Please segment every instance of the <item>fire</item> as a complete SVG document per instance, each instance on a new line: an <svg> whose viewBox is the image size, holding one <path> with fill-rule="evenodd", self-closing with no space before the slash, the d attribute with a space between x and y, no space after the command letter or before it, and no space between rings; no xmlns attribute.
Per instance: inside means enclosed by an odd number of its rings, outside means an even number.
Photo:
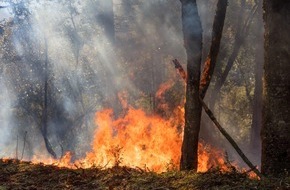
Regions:
<svg viewBox="0 0 290 190"><path fill-rule="evenodd" d="M93 141L91 145L92 149L83 159L78 160L73 163L71 161L71 153L67 153L59 160L47 159L38 156L33 159L33 163L40 161L46 164L52 164L61 167L77 168L75 167L88 168L96 166L103 168L118 166L124 166L158 172L162 172L171 169L178 169L181 155L181 149L184 121L184 108L178 105L169 117L162 117L157 114L148 114L144 111L140 109L135 109L130 106L127 101L127 92L122 92L117 95L123 107L124 112L119 118L114 119L113 114L113 110L107 108L96 113L95 119L95 123L97 127L95 131ZM206 172L209 168L219 166L223 171L227 171L228 167L225 161L223 152L212 147L201 141L198 148L198 172ZM174 81L168 81L160 86L156 94L156 98L160 103L158 109L162 109L166 111L168 108L164 99L165 92L172 87Z"/></svg>
<svg viewBox="0 0 290 190"><path fill-rule="evenodd" d="M174 168L178 168L181 154L182 131L178 131L178 129L170 119L167 120L155 115L148 115L143 111L139 109L134 109L130 108L128 112L124 117L112 120L113 110L104 110L96 114L96 118L95 120L98 127L95 133L94 140L92 145L93 149L82 162L87 167L95 165L111 167L116 165L143 168L158 172L162 172L173 167ZM210 168L219 165L225 169L225 163L222 152L216 150L209 145L205 146L201 143L199 145L199 158L198 171L204 172Z"/></svg>
<svg viewBox="0 0 290 190"><path fill-rule="evenodd" d="M175 111L176 115L168 120L156 115L150 115L139 109L129 108L127 114L117 119L113 119L113 111L109 108L96 113L95 122L97 126L92 144L92 151L87 153L86 157L73 163L71 161L71 155L68 151L60 160L47 159L40 157L35 157L33 160L34 163L40 161L46 164L50 164L62 167L77 168L75 167L89 168L95 166L106 168L116 166L125 166L143 169L149 171L161 172L178 168L181 154L182 132L173 120L181 120L182 115L183 110L179 108ZM199 143L199 148L198 152L199 156L198 167L198 172L206 172L209 168L218 166L226 172L227 166L224 160L223 152L203 143Z"/></svg>
<svg viewBox="0 0 290 190"><path fill-rule="evenodd" d="M180 158L181 136L177 129L173 126L169 120L165 120L158 116L149 116L141 110L130 108L124 117L113 120L112 119L113 110L106 110L96 113L96 123L98 127L95 133L92 152L88 153L83 162L90 164L112 166L117 165L143 168L156 171L164 171L169 163L177 167Z"/></svg>

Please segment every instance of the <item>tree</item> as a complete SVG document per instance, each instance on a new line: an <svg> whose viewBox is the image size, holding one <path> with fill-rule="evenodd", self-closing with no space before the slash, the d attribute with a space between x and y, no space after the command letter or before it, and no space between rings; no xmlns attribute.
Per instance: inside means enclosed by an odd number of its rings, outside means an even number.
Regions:
<svg viewBox="0 0 290 190"><path fill-rule="evenodd" d="M200 100L204 98L213 74L219 51L222 34L228 1L226 0L219 0L217 4L217 9L213 24L211 48L205 62L201 78L200 74L202 51L202 28L200 19L198 12L196 1L181 1L182 5L182 22L184 38L184 46L186 50L187 56L186 97L185 112L185 123L180 168L182 170L197 170L198 162L198 153L197 155L199 133L200 129L201 115L202 106ZM174 60L175 65L178 65L177 60Z"/></svg>
<svg viewBox="0 0 290 190"><path fill-rule="evenodd" d="M182 8L182 22L184 38L184 46L186 50L187 56L187 78L185 112L185 118L184 137L182 145L182 153L180 167L181 170L191 170L189 169L197 170L197 166L198 158L197 153L198 143L198 139L200 127L201 113L202 108L199 99L199 92L200 70L201 66L202 46L202 28L200 18L198 14L198 10L196 0L181 0Z"/></svg>
<svg viewBox="0 0 290 190"><path fill-rule="evenodd" d="M265 54L264 77L264 90L263 111L262 142L262 164L261 169L264 174L279 174L290 171L290 119L289 115L290 111L290 50L290 40L289 36L290 26L290 4L289 0L264 0L264 11L265 33Z"/></svg>

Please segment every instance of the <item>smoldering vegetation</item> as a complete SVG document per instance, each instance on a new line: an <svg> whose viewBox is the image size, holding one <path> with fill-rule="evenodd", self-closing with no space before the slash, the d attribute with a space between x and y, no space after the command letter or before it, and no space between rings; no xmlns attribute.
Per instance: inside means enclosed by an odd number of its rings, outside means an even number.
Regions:
<svg viewBox="0 0 290 190"><path fill-rule="evenodd" d="M184 85L170 61L176 57L186 69L186 57L183 45L180 5L180 1L170 0L152 0L142 1L116 0L112 1L102 0L62 0L48 1L25 0L14 1L1 1L7 8L0 9L3 16L1 23L0 106L0 157L18 157L29 160L34 156L49 157L54 152L58 158L68 151L73 152L73 159L81 158L89 151L94 131L97 127L94 122L95 113L105 108L112 108L116 118L127 112L122 101L126 100L131 107L144 109L148 114L158 114L164 117L170 117L172 111L175 107L184 103ZM258 15L253 13L256 5L254 1L245 1L241 0L229 3L229 9L227 16L219 59L213 80L205 101L210 104L221 122L238 142L245 142L243 148L249 150L255 82L255 48L247 45L257 37L251 34L260 29L253 26L259 22ZM217 0L197 1L203 26L203 58L208 54L211 38L211 30ZM202 129L201 138L226 150L233 159L237 159L234 152L219 133L214 129L209 119L205 115ZM239 39L243 41L229 74L220 91L215 91L215 86L225 69L235 45ZM172 80L173 84L161 100L155 97L160 85ZM238 36L239 29L237 22L242 22L242 29L249 21L249 31L247 36ZM240 21L236 19L241 8L245 9ZM160 105L165 103L168 105L165 111Z"/></svg>

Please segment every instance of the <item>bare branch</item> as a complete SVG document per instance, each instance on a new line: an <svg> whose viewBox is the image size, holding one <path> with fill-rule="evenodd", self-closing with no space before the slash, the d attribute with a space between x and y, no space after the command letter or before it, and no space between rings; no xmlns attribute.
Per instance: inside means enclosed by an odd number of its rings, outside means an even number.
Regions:
<svg viewBox="0 0 290 190"><path fill-rule="evenodd" d="M228 0L219 0L217 4L217 8L216 13L214 20L212 32L212 39L210 51L207 57L204 65L204 69L202 73L200 84L200 95L203 99L205 95L210 83L213 74L217 59L220 47L220 43L221 41L224 24L225 19L227 10Z"/></svg>
<svg viewBox="0 0 290 190"><path fill-rule="evenodd" d="M213 122L218 129L222 134L228 141L240 156L247 165L257 174L260 178L263 177L259 170L255 167L243 152L239 147L235 141L234 140L220 124L217 120L212 111L210 110L201 97L199 97L201 103L206 113ZM182 68L178 68L183 70L182 66L180 64L178 65ZM177 60L175 61L178 63L179 63Z"/></svg>

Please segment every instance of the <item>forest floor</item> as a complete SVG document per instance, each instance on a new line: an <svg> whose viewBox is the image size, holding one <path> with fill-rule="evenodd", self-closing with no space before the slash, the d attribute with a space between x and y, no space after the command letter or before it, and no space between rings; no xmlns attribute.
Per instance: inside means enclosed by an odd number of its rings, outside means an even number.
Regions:
<svg viewBox="0 0 290 190"><path fill-rule="evenodd" d="M218 171L218 169L213 169L205 173L171 171L159 174L152 172L144 171L140 169L134 169L123 167L117 167L102 170L97 168L85 169L76 169L60 168L55 166L39 164L33 164L29 162L25 162L13 160L0 160L0 190L17 189L29 189L33 190L50 189L77 189L84 190L89 189L107 189L111 190L116 189L126 189L130 190L139 189L165 190L184 189L202 190L215 189L221 190L256 189L265 189L269 190L276 189L282 190L286 189L290 189L290 177L278 178L266 178L262 180L250 179L247 174L234 171L225 173Z"/></svg>

